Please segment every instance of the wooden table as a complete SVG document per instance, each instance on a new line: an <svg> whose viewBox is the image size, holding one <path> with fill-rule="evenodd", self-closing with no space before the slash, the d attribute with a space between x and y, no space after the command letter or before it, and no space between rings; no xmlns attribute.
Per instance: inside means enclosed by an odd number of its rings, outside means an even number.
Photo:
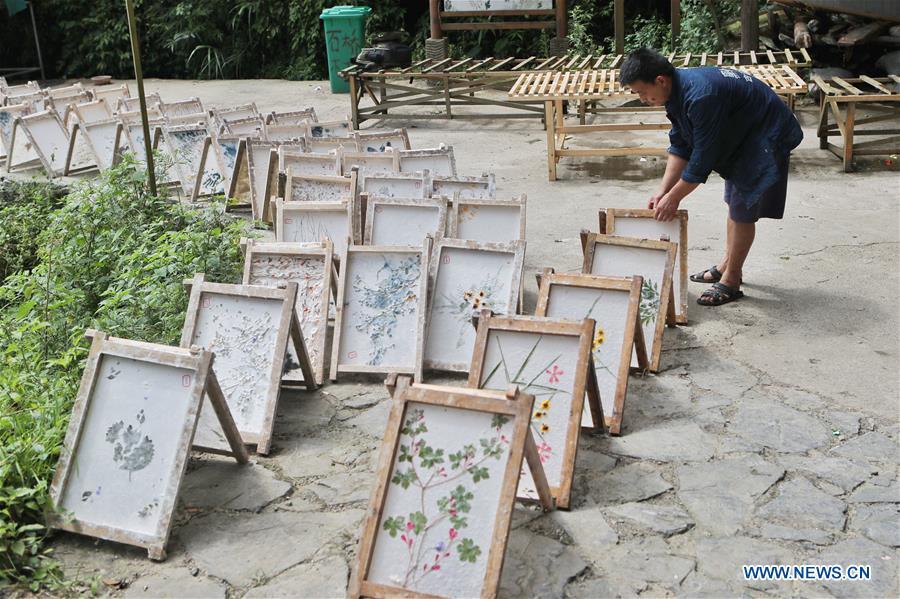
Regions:
<svg viewBox="0 0 900 599"><path fill-rule="evenodd" d="M661 120L665 112L663 107L643 107L605 106L592 109L594 114L631 114L637 117L631 122L614 122L566 125L564 121L564 102L576 102L582 104L601 101L623 101L636 99L637 95L620 85L618 69L596 69L570 72L532 72L520 74L507 96L511 102L543 102L547 134L548 175L551 182L557 178L557 163L563 156L605 156L666 155L666 147L617 147L584 149L566 148L566 141L577 133L664 130L671 129L671 123ZM788 65L739 65L734 68L752 75L766 83L792 106L794 95L807 91L807 84Z"/></svg>
<svg viewBox="0 0 900 599"><path fill-rule="evenodd" d="M512 102L489 93L498 91L505 93L521 74L527 72L562 72L618 68L624 60L623 54L573 55L544 58L533 56L525 58L505 58L425 59L403 69L371 71L360 71L355 65L342 70L339 75L348 81L350 88L351 118L356 129L366 120L390 120L543 118L545 112L539 100ZM704 66L757 66L785 64L794 68L808 66L812 63L809 54L804 50L775 52L768 50L736 52L669 54L669 61L679 67ZM411 107L439 107L440 111L427 114L408 111ZM589 112L594 112L586 105L582 106ZM456 109L464 107L468 110L461 112Z"/></svg>
<svg viewBox="0 0 900 599"><path fill-rule="evenodd" d="M894 90L900 88L900 77L892 75L888 78L873 78L865 76L849 79L835 77L826 81L819 77L813 77L819 89L819 117L818 134L820 141L820 148L829 150L842 160L845 173L853 171L853 155L888 155L900 153L900 101L900 93ZM873 129L858 129L859 125L886 122L893 122L894 128L877 127ZM887 136L880 139L860 143L854 142L855 136ZM829 135L841 135L843 147L828 142ZM857 119L857 107L873 114ZM835 124L829 124L829 112L835 117Z"/></svg>

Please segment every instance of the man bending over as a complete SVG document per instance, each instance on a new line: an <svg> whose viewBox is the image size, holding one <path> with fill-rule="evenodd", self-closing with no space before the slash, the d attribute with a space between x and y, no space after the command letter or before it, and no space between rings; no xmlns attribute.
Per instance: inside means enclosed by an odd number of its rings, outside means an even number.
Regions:
<svg viewBox="0 0 900 599"><path fill-rule="evenodd" d="M755 237L755 224L759 218L782 219L784 211L790 152L799 145L803 136L799 123L787 106L769 86L752 76L730 68L710 67L676 69L667 59L653 50L639 49L628 56L621 68L620 81L638 94L644 104L664 107L672 124L666 169L660 186L649 202L657 220L668 221L674 217L682 200L715 171L725 179L724 200L728 205L726 253L720 263L692 276L691 281L712 284L698 299L700 305L718 306L741 298L742 268Z"/></svg>

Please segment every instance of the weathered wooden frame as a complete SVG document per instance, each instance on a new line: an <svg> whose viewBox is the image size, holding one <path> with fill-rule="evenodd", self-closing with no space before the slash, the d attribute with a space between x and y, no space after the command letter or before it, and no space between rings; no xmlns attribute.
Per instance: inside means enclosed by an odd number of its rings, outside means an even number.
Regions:
<svg viewBox="0 0 900 599"><path fill-rule="evenodd" d="M675 315L674 298L672 292L672 280L676 250L676 243L668 241L641 239L637 239L592 233L588 233L585 239L582 272L586 274L591 274L596 245L608 245L646 249L666 252L666 261L660 291L659 311L656 319L654 339L649 340L645 339L648 349L649 371L658 372L664 331L666 325L675 326Z"/></svg>
<svg viewBox="0 0 900 599"><path fill-rule="evenodd" d="M12 137L12 129L16 118L27 115L31 112L31 108L28 104L4 105L0 105L0 111L9 114L9 128L7 133L0 127L0 159L5 159L11 147Z"/></svg>
<svg viewBox="0 0 900 599"><path fill-rule="evenodd" d="M400 172L399 161L399 152L390 149L384 152L342 151L338 152L341 174L350 172L351 168L356 166L361 177L380 175L392 175Z"/></svg>
<svg viewBox="0 0 900 599"><path fill-rule="evenodd" d="M527 196L524 194L510 200L482 199L465 199L454 197L450 213L450 217L448 223L448 236L454 238L464 238L459 236L459 213L461 207L469 206L506 207L519 210L519 233L517 239L526 240L526 218ZM487 240L471 238L477 241L492 241ZM467 240L471 237L465 237Z"/></svg>
<svg viewBox="0 0 900 599"><path fill-rule="evenodd" d="M492 199L496 197L496 190L495 175L492 173L477 177L466 176L444 177L430 176L429 195L441 195L463 199ZM473 195L464 195L461 189L471 189ZM446 190L441 188L446 186Z"/></svg>
<svg viewBox="0 0 900 599"><path fill-rule="evenodd" d="M382 206L400 206L415 207L438 211L438 227L432 234L433 240L438 240L443 237L448 225L448 199L443 197L423 198L404 198L373 196L367 196L366 213L364 221L363 245L372 245L375 232L375 225L376 215Z"/></svg>
<svg viewBox="0 0 900 599"><path fill-rule="evenodd" d="M296 176L341 176L342 172L339 155L335 155L293 151L283 147L278 149L279 171L285 173L290 169L292 174ZM330 169L330 173L325 171ZM308 165L316 165L311 167Z"/></svg>
<svg viewBox="0 0 900 599"><path fill-rule="evenodd" d="M427 237L421 246L380 246L348 245L341 257L341 266L339 275L331 361L329 375L330 381L336 381L340 373L393 373L413 375L416 382L422 382L422 370L428 286L428 270L431 248L431 240ZM350 269L349 262L353 254L379 254L377 253L419 255L420 259L420 277L417 304L417 322L414 358L413 364L405 365L356 365L343 363L340 357L342 328L345 323L344 317L347 310L344 305Z"/></svg>
<svg viewBox="0 0 900 599"><path fill-rule="evenodd" d="M616 377L616 388L612 413L603 412L604 423L608 428L610 434L617 435L621 432L632 360L632 356L636 354L640 371L649 367L642 327L640 326L638 308L643 280L641 276L626 278L605 277L586 274L555 274L552 268L544 269L539 285L539 295L535 312L536 316L547 317L549 310L552 288L558 286L593 289L600 291L609 290L629 292L629 307ZM591 413L595 427L597 428L597 413ZM598 386L595 369L591 369L595 385Z"/></svg>
<svg viewBox="0 0 900 599"><path fill-rule="evenodd" d="M122 124L121 138L125 140L126 151L131 152L140 164L146 164L146 149L143 143L139 144L134 141L131 133L132 129L142 131L142 125L139 119L137 120L127 118L123 119L121 113L117 116ZM149 126L151 137L151 151L158 150L162 137L162 129L163 121L158 119L150 119Z"/></svg>
<svg viewBox="0 0 900 599"><path fill-rule="evenodd" d="M226 120L220 127L219 133L231 136L262 141L266 141L266 123L264 118L260 115L240 119Z"/></svg>
<svg viewBox="0 0 900 599"><path fill-rule="evenodd" d="M208 396L231 449L233 457L241 464L248 463L248 455L237 430L213 370L214 354L196 347L181 348L109 337L103 332L88 329L85 334L92 342L49 494L54 504L58 506L64 497L70 475L74 466L97 380L102 356L106 355L195 371L193 384L190 395L187 421L183 423L179 434L178 449L167 484L168 490L162 499L156 534L146 535L124 529L80 521L56 512L48 512L46 516L49 527L146 548L151 559L162 560L166 558L166 546L171 530L181 482L184 476L204 394Z"/></svg>
<svg viewBox="0 0 900 599"><path fill-rule="evenodd" d="M131 97L128 83L124 83L118 86L105 86L92 88L93 97L97 100L102 100L106 101L111 111L118 105L119 99Z"/></svg>
<svg viewBox="0 0 900 599"><path fill-rule="evenodd" d="M14 165L14 152L17 132L21 131L31 145L41 165L50 177L58 177L63 175L65 171L66 156L69 146L69 135L59 116L55 110L52 109L16 117L13 122L10 145L7 151L6 168L8 174L15 167L24 167L30 165L31 161L18 165ZM46 147L39 145L30 128L32 122L46 119L57 125L64 143L60 144L61 162L58 167L54 163L54 155L47 155Z"/></svg>
<svg viewBox="0 0 900 599"><path fill-rule="evenodd" d="M437 148L408 150L399 152L399 163L398 172L403 173L412 173L427 170L435 176L457 176L457 167L453 147L442 144ZM405 166L404 162L419 159L427 158L432 157L438 160L445 159L449 168L448 172L444 173L440 168L436 169L433 164L423 168Z"/></svg>
<svg viewBox="0 0 900 599"><path fill-rule="evenodd" d="M266 115L266 123L283 124L294 124L304 122L319 122L314 107L294 111L280 112L273 111Z"/></svg>
<svg viewBox="0 0 900 599"><path fill-rule="evenodd" d="M245 444L255 444L257 453L265 455L270 451L274 422L280 390L284 362L288 342L292 340L303 371L305 384L310 391L316 389L315 378L305 347L298 320L294 312L297 292L297 283L289 283L284 289L257 286L210 283L205 281L203 273L197 273L193 279L184 281L189 297L180 343L183 348L193 344L193 339L201 306L201 297L203 293L267 300L278 300L283 304L275 342L275 348L269 380L268 393L264 401L264 422L260 431L240 431Z"/></svg>
<svg viewBox="0 0 900 599"><path fill-rule="evenodd" d="M347 137L319 137L307 136L306 140L307 150L312 153L319 153L324 154L335 153L344 147L353 151L359 151L359 145L355 135Z"/></svg>
<svg viewBox="0 0 900 599"><path fill-rule="evenodd" d="M523 275L525 247L525 241L518 240L507 243L483 243L465 240L444 238L437 241L433 250L429 267L429 287L428 296L429 300L426 321L425 346L427 346L429 332L434 306L436 290L443 250L448 248L495 253L505 253L513 255L512 274L507 305L511 314L517 310L523 285ZM423 354L423 365L425 369L461 372L468 372L469 362L449 362L430 360Z"/></svg>
<svg viewBox="0 0 900 599"><path fill-rule="evenodd" d="M339 176L303 175L295 174L290 167L286 172L286 180L284 197L286 201L297 202L313 201L317 202L334 201L341 199L355 199L358 195L356 170L351 170L349 177ZM297 200L293 197L294 188L297 184L296 181L306 181L312 183L324 185L333 186L337 189L342 190L335 194L335 199L325 199Z"/></svg>
<svg viewBox="0 0 900 599"><path fill-rule="evenodd" d="M266 125L266 139L270 141L281 141L295 143L302 143L305 148L308 126L306 123L296 124L280 124L270 123Z"/></svg>
<svg viewBox="0 0 900 599"><path fill-rule="evenodd" d="M688 210L676 210L675 218L679 220L679 238L675 240L668 240L677 242L678 250L676 257L675 271L678 273L680 288L676 303L676 323L681 324L688 324L688 222L689 218ZM654 220L655 210L648 209L606 208L600 210L600 232L610 235L616 235L615 226L616 220L627 219L645 219ZM659 234L653 238L660 238Z"/></svg>
<svg viewBox="0 0 900 599"><path fill-rule="evenodd" d="M402 596L423 599L431 597L402 588L376 584L367 581L375 548L375 541L388 493L391 474L398 448L404 416L409 403L422 403L455 409L468 410L507 416L515 420L514 434L510 442L510 451L500 496L500 504L494 520L493 535L494 540L487 557L487 567L481 597L495 597L498 592L520 472L525 459L531 470L545 510L552 510L552 499L529 427L534 398L513 387L504 393L471 389L418 384L412 384L408 376L389 375L385 383L392 396L392 404L376 470L376 485L371 496L360 536L357 554L358 564L348 590L348 597L366 597L381 598Z"/></svg>
<svg viewBox="0 0 900 599"><path fill-rule="evenodd" d="M286 202L281 197L275 199L275 221L274 219L276 241L283 242L289 242L284 237L286 213L295 212L340 212L345 214L348 221L348 229L353 244L360 244L360 234L355 216L356 212L352 199L336 202ZM337 247L336 240L330 240ZM335 254L341 254L337 250Z"/></svg>
<svg viewBox="0 0 900 599"><path fill-rule="evenodd" d="M169 102L160 101L160 107L164 115L169 118L190 115L208 114L208 111L203 107L202 103L198 97L191 97L186 99Z"/></svg>
<svg viewBox="0 0 900 599"><path fill-rule="evenodd" d="M261 115L255 102L248 103L222 108L211 108L209 111L210 116L214 121L217 127L220 127L229 121L250 118L254 118Z"/></svg>
<svg viewBox="0 0 900 599"><path fill-rule="evenodd" d="M550 485L550 490L558 509L569 509L585 395L587 395L591 413L600 424L598 428L602 431L604 418L591 353L591 343L594 335L595 321L591 319L578 320L560 320L534 316L495 316L485 309L478 320L477 333L467 385L472 388L482 389L482 379L485 373L485 358L487 354L487 345L492 331L518 332L543 336L574 337L579 339L579 354L573 387L571 407L566 434L566 442L562 458L562 469L559 486Z"/></svg>
<svg viewBox="0 0 900 599"><path fill-rule="evenodd" d="M104 120L85 123L76 118L71 130L64 174L67 176L74 173L86 171L94 168L102 172L115 165L118 159L118 149L121 143L123 127L120 121L114 118ZM90 133L95 128L104 127L115 126L112 156L104 157L95 145ZM71 164L74 157L75 146L80 135L84 137L84 142L89 150L95 162L95 166L87 166L77 169L73 169Z"/></svg>
<svg viewBox="0 0 900 599"><path fill-rule="evenodd" d="M204 121L199 123L167 126L162 126L162 133L163 139L173 160L173 166L178 177L180 186L185 196L193 201L199 196L199 182L203 175L206 159L211 141L210 133ZM199 152L196 164L185 163L176 156L175 146L172 139L172 135L191 131L200 133L203 138L199 143ZM218 167L221 173L222 168L221 163Z"/></svg>
<svg viewBox="0 0 900 599"><path fill-rule="evenodd" d="M432 194L430 193L431 183L430 174L426 171L413 173L396 173L388 175L367 175L363 177L359 187L359 192L371 195L383 195L377 190L369 189L370 182L381 181L398 181L419 183L421 188L421 196L408 194L392 195L389 197L403 197L407 198L414 197L429 198Z"/></svg>
<svg viewBox="0 0 900 599"><path fill-rule="evenodd" d="M395 151L408 151L412 149L406 128L400 128L396 129L383 131L358 131L356 137L359 147L359 152L373 152L376 150L369 150L362 146L374 141L399 142L399 146L389 146Z"/></svg>
<svg viewBox="0 0 900 599"><path fill-rule="evenodd" d="M308 136L315 139L330 138L351 138L355 139L357 133L350 118L342 120L324 121L306 122L307 128Z"/></svg>
<svg viewBox="0 0 900 599"><path fill-rule="evenodd" d="M317 347L321 360L318 364L312 363L311 356L308 351L310 364L314 372L314 380L317 385L321 386L324 381L324 370L326 358L326 349L328 334L329 302L333 288L332 274L333 270L333 245L331 241L326 239L319 243L310 242L306 243L296 242L264 242L248 238L241 241L245 256L243 269L242 284L251 285L253 257L261 254L278 255L285 255L298 258L311 258L322 259L325 265L321 303L321 312L322 316L319 322L322 337L318 340ZM305 383L305 381L284 376L281 384ZM304 333L304 346L309 348L308 341ZM301 299L298 288L297 300ZM301 320L298 313L297 320Z"/></svg>
<svg viewBox="0 0 900 599"><path fill-rule="evenodd" d="M249 198L253 219L265 221L269 218L269 199L273 194L273 170L277 169L277 149L282 145L278 142L263 141L247 138L244 142L244 163L236 162L247 168L249 185ZM266 165L256 164L254 148L258 148L261 155L266 157ZM257 181L258 177L265 177L265 183L263 187L263 198L258 197ZM272 158L274 152L276 156L274 162ZM236 171L236 178L240 175Z"/></svg>
<svg viewBox="0 0 900 599"><path fill-rule="evenodd" d="M131 97L130 95L126 97L121 97L117 100L116 109L117 114L138 111L140 108L139 97ZM159 93L153 92L155 93L145 94L145 98L148 109L152 106L154 108L161 104L162 100Z"/></svg>

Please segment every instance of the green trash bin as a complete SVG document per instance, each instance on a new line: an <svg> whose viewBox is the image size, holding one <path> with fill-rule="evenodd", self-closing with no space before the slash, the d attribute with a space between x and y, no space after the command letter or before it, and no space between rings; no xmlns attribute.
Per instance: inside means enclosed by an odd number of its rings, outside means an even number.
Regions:
<svg viewBox="0 0 900 599"><path fill-rule="evenodd" d="M337 74L351 64L352 59L356 57L364 46L365 40L365 22L371 11L371 7L343 6L335 6L323 10L320 17L324 22L324 26L327 51L329 76L332 93L349 93L349 84Z"/></svg>

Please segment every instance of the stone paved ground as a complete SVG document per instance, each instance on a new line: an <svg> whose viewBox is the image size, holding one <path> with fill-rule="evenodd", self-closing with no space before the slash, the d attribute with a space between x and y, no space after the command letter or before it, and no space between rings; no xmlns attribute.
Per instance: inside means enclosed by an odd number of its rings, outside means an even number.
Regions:
<svg viewBox="0 0 900 599"><path fill-rule="evenodd" d="M900 485L898 478L898 174L875 162L853 176L840 173L838 160L817 149L812 109L800 113L808 137L794 156L787 219L762 227L745 275L747 300L716 310L692 308L692 326L667 331L660 374L633 379L626 408L626 427L621 438L585 435L580 441L572 511L546 514L517 506L504 569L502 597L729 596L897 597ZM218 458L197 457L190 465L166 563L152 563L137 549L60 534L55 548L71 575L102 576L105 591L123 596L223 597L342 596L355 561L357 534L371 488L376 454L388 410L387 394L375 379L350 377L314 393L283 393L272 454L243 468ZM662 172L658 160L616 159L563 165L558 183L546 182L542 131L533 123L503 121L476 125L438 122L409 130L416 147L453 144L461 173L496 172L501 195L529 193L526 309L533 309L536 292L532 274L544 266L575 272L580 264L578 230L593 226L599 206L640 207ZM346 100L315 89L318 84L278 82L149 82L168 99L197 95L211 106L255 100L263 109L286 109L314 104L324 119L347 113ZM715 177L684 204L691 212L691 270L713 264L722 248L722 182ZM747 582L738 569L744 563L871 565L871 582Z"/></svg>

